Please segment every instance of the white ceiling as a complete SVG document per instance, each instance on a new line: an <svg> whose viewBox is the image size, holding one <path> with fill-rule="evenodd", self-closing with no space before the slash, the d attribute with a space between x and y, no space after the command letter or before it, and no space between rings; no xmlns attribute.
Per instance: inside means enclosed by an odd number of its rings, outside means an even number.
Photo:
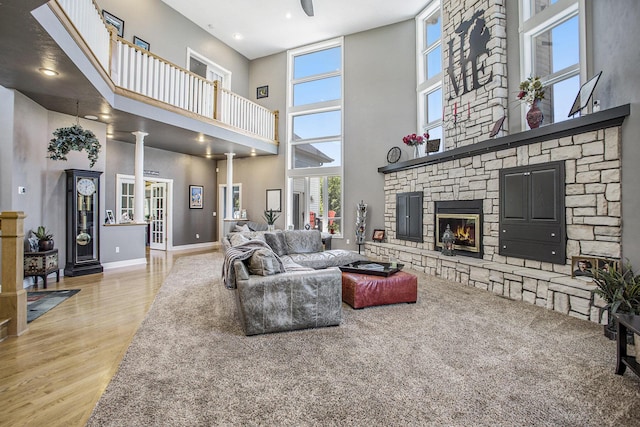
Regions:
<svg viewBox="0 0 640 427"><path fill-rule="evenodd" d="M258 58L308 44L339 36L346 35L414 18L426 6L427 0L313 0L314 16L310 18L304 13L298 0L161 0L223 42L250 59ZM234 39L234 34L243 35L241 40Z"/></svg>

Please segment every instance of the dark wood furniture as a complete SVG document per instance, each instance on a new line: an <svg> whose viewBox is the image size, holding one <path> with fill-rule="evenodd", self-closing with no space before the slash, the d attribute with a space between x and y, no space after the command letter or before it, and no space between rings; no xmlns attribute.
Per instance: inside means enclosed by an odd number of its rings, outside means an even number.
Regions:
<svg viewBox="0 0 640 427"><path fill-rule="evenodd" d="M47 287L47 276L52 273L56 272L56 282L59 282L58 249L52 249L52 250L40 252L24 252L24 277L34 277L34 286L37 286L37 278L42 276L45 290Z"/></svg>
<svg viewBox="0 0 640 427"><path fill-rule="evenodd" d="M640 316L627 314L617 313L613 315L617 325L617 357L616 374L623 375L628 366L636 375L640 376L640 365L635 357L629 356L627 354L627 332L629 331L640 335ZM638 348L638 343L636 343L636 348Z"/></svg>

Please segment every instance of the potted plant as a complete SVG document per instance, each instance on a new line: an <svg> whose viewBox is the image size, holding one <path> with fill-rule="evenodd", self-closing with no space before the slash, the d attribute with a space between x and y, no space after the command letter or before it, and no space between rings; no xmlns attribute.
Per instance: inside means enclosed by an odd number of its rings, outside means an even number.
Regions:
<svg viewBox="0 0 640 427"><path fill-rule="evenodd" d="M70 127L60 128L56 129L53 133L55 138L51 139L47 149L49 154L48 158L55 160L67 160L66 156L71 150L78 151L86 150L91 168L96 163L101 146L93 131L83 129L78 123Z"/></svg>
<svg viewBox="0 0 640 427"><path fill-rule="evenodd" d="M631 265L628 263L623 269L618 269L612 264L607 264L602 268L595 268L593 271L593 280L596 286L593 292L601 297L605 300L606 304L603 310L606 310L608 314L608 323L604 327L604 335L611 339L616 339L616 327L612 315L618 312L632 314L636 315L640 314L640 275L634 275Z"/></svg>
<svg viewBox="0 0 640 427"><path fill-rule="evenodd" d="M279 217L280 215L276 212L271 209L264 211L263 216L265 219L267 223L269 231L273 231L275 222Z"/></svg>
<svg viewBox="0 0 640 427"><path fill-rule="evenodd" d="M38 239L38 247L41 252L51 250L54 248L53 234L48 231L44 226L38 226L35 232L32 229L31 234Z"/></svg>

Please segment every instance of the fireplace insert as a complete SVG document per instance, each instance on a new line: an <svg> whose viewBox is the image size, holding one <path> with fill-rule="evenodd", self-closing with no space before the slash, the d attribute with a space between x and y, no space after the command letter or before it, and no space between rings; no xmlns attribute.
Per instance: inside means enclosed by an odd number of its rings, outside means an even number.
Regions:
<svg viewBox="0 0 640 427"><path fill-rule="evenodd" d="M482 258L482 200L472 200L470 201L456 201L436 202L435 213L435 240L437 249L442 251L442 236L448 224L455 237L455 241L454 248L459 254Z"/></svg>

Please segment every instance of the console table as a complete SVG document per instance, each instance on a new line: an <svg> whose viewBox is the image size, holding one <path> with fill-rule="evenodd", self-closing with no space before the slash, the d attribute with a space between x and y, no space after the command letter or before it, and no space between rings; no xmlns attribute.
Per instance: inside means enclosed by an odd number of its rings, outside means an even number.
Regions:
<svg viewBox="0 0 640 427"><path fill-rule="evenodd" d="M42 276L44 283L44 288L47 289L47 276L52 273L56 272L56 282L60 282L59 281L58 252L57 248L52 250L39 252L24 252L24 277L34 277L34 286L37 286L37 278Z"/></svg>
<svg viewBox="0 0 640 427"><path fill-rule="evenodd" d="M617 357L616 374L623 375L628 366L636 375L640 376L640 365L635 357L629 356L627 354L627 330L636 334L640 334L640 316L616 313L613 315L617 324ZM638 343L636 343L636 348L638 348Z"/></svg>

